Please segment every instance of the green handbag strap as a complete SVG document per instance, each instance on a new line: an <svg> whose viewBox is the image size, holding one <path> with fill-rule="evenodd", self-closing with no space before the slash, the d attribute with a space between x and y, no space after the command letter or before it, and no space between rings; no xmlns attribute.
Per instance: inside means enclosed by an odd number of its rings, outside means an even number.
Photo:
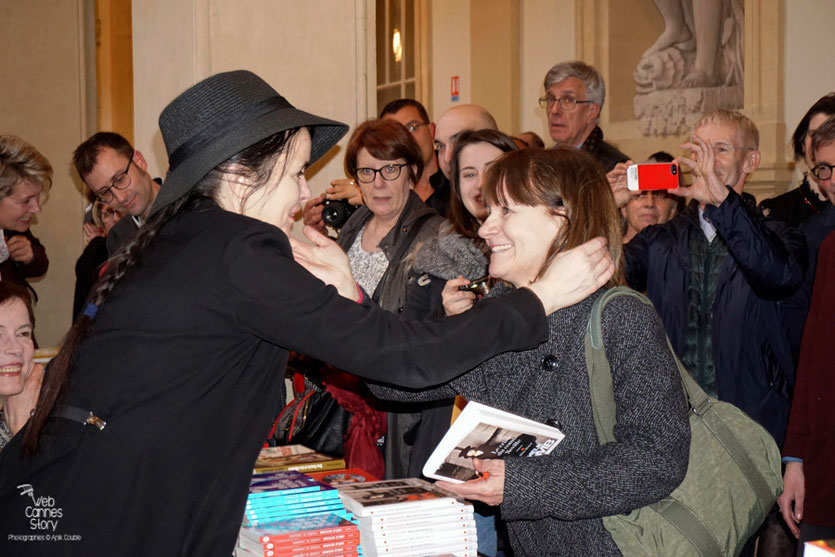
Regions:
<svg viewBox="0 0 835 557"><path fill-rule="evenodd" d="M605 305L615 297L625 295L631 296L652 307L652 302L643 295L629 288L620 286L609 289L600 296L593 305L584 341L593 417L599 441L602 444L615 441L613 429L616 423L616 415L611 368L605 353L602 329L602 313ZM755 494L762 512L767 512L772 504L773 496L767 482L733 432L716 412L707 412L714 403L699 386L686 370L673 349L668 337L667 346L676 363L680 378L692 412L700 416L713 433L720 441L743 473ZM687 508L669 497L652 506L700 549L701 555L721 555L722 551L714 537L700 521L692 519Z"/></svg>

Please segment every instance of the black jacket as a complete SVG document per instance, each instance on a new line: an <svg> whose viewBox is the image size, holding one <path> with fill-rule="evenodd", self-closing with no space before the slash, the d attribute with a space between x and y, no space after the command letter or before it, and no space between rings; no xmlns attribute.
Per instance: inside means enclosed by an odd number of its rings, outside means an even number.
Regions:
<svg viewBox="0 0 835 557"><path fill-rule="evenodd" d="M48 269L49 263L44 246L39 241L28 229L26 232L19 232L6 230L2 232L5 236L6 240L19 235L28 238L31 243L33 254L33 260L27 264L18 263L10 258L0 264L0 280L9 281L29 289L34 295L37 301L37 295L26 279L44 275Z"/></svg>
<svg viewBox="0 0 835 557"><path fill-rule="evenodd" d="M780 445L784 436L794 378L794 367L788 340L781 327L778 302L789 297L801 284L806 257L804 240L796 230L758 216L732 189L720 207L706 206L705 213L727 245L729 253L722 264L713 304L712 341L717 392L720 399L738 406L769 431ZM693 202L687 209L668 223L647 227L624 247L627 281L635 290L645 290L661 316L673 346L680 358L684 352L688 319L688 289L691 271L690 234L702 234L698 216L698 203Z"/></svg>
<svg viewBox="0 0 835 557"><path fill-rule="evenodd" d="M283 399L284 368L289 350L296 350L362 376L418 388L448 380L496 352L533 347L547 338L547 325L539 300L528 291L478 308L457 319L408 324L375 305L345 300L293 261L289 239L275 227L207 205L181 215L164 226L139 263L128 272L99 311L78 351L67 404L91 411L108 423L103 430L62 419L49 421L38 457L22 460L19 435L0 454L0 514L6 534L32 534L26 509L33 501L20 495L18 485L31 484L37 496L51 497L62 511L55 534L80 536L79 540L51 543L50 553L96 555L102 552L124 556L173 555L230 556L239 530L254 462ZM0 555L43 555L44 546L36 542L22 543L4 535L0 539Z"/></svg>

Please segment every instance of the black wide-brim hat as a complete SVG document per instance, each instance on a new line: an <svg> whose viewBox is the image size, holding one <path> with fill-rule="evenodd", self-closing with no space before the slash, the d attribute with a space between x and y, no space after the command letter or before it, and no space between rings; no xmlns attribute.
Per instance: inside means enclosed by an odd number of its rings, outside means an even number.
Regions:
<svg viewBox="0 0 835 557"><path fill-rule="evenodd" d="M172 101L161 113L159 123L169 160L169 170L150 212L151 215L185 195L214 168L242 150L281 131L303 127L308 128L312 142L310 163L316 161L338 142L349 129L345 124L313 115L295 108L260 77L249 71L239 70L214 75L192 86Z"/></svg>

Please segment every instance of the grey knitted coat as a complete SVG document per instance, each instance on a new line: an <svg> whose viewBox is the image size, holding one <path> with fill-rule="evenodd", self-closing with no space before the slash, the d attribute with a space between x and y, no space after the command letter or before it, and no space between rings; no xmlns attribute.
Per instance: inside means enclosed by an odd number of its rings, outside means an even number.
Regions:
<svg viewBox="0 0 835 557"><path fill-rule="evenodd" d="M501 354L444 386L420 392L398 390L378 385L370 385L376 395L408 400L448 397L453 391L474 400L543 422L556 422L567 437L550 456L505 459L506 473L501 516L507 521L511 543L517 555L609 556L622 555L603 526L601 517L626 512L660 500L680 484L687 470L690 437L685 399L674 360L668 352L664 330L654 309L630 297L618 297L608 304L603 313L604 344L612 370L618 422L614 432L617 442L599 446L592 416L583 340L591 308L601 291L581 302L549 316L549 341L532 350Z"/></svg>

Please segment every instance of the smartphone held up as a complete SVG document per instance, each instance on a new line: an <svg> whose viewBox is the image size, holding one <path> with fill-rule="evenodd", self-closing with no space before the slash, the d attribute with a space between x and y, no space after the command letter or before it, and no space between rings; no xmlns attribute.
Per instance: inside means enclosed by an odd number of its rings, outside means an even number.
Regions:
<svg viewBox="0 0 835 557"><path fill-rule="evenodd" d="M633 164L627 167L627 186L630 191L663 190L677 189L680 186L681 174L678 163L674 162L665 162L661 163L647 163Z"/></svg>

